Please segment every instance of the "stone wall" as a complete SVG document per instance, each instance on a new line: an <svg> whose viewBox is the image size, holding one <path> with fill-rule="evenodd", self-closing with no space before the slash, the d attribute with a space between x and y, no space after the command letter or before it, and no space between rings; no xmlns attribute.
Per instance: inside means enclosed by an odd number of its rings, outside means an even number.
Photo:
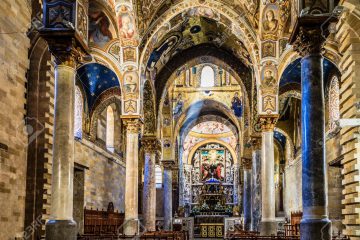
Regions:
<svg viewBox="0 0 360 240"><path fill-rule="evenodd" d="M340 112L341 118L360 118L359 104L360 100L360 9L360 2L357 0L341 0L340 4L344 6L346 10L343 14L337 26L336 40L339 42L339 51L342 56L339 66L342 73L340 88ZM343 158L342 162L343 166L342 172L343 176L342 184L343 186L343 197L342 201L343 207L342 213L344 217L343 223L346 225L343 233L351 237L351 239L360 239L360 161L360 150L359 127L347 127L340 130L341 139L340 143L342 147L341 153Z"/></svg>
<svg viewBox="0 0 360 240"><path fill-rule="evenodd" d="M85 175L84 198L85 207L96 209L107 209L108 203L113 201L115 209L121 212L124 212L125 176L125 165L121 160L121 159L93 143L84 139L76 142L75 147L75 163L76 163L84 167Z"/></svg>
<svg viewBox="0 0 360 240"><path fill-rule="evenodd" d="M28 141L26 131L24 131L25 123L25 113L26 72L29 66L28 55L28 50L30 46L30 42L25 33L29 27L31 11L28 7L25 0L2 0L0 6L0 20L1 24L0 45L0 153L0 200L1 204L0 219L0 239L6 240L13 239L24 231L25 199L26 177L26 159L27 145Z"/></svg>
<svg viewBox="0 0 360 240"><path fill-rule="evenodd" d="M301 155L289 165L285 167L284 178L284 208L285 216L290 219L291 212L298 211L302 211L302 166Z"/></svg>

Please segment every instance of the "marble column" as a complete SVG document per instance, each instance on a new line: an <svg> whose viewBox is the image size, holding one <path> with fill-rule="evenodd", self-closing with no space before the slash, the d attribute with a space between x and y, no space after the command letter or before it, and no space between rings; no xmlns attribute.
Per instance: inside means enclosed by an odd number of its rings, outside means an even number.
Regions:
<svg viewBox="0 0 360 240"><path fill-rule="evenodd" d="M54 117L54 132L52 173L51 200L51 212L50 219L46 224L46 240L59 240L61 239L70 240L76 239L77 230L76 223L73 219L73 189L74 167L74 105L75 83L75 64L72 57L68 56L55 56L56 60L55 71L55 94Z"/></svg>
<svg viewBox="0 0 360 240"><path fill-rule="evenodd" d="M156 221L156 179L155 172L156 156L161 144L159 142L155 137L143 137L142 144L144 148L145 156L144 176L143 199L143 209L144 227L146 231L155 231Z"/></svg>
<svg viewBox="0 0 360 240"><path fill-rule="evenodd" d="M261 162L262 194L262 216L261 221L260 234L264 236L277 235L277 226L275 214L275 184L274 180L275 174L274 167L275 169L274 154L274 127L277 120L277 115L270 115L266 116L261 116L260 120L262 128L262 137Z"/></svg>
<svg viewBox="0 0 360 240"><path fill-rule="evenodd" d="M164 189L163 193L164 199L163 197L164 213L164 230L172 230L172 211L173 213L172 206L172 168L174 167L175 163L174 161L170 160L163 160L162 163L164 168L163 179L163 183Z"/></svg>
<svg viewBox="0 0 360 240"><path fill-rule="evenodd" d="M244 185L243 194L243 203L244 223L244 230L246 231L250 231L251 229L251 217L252 213L251 206L251 190L252 192L251 183L252 173L251 166L252 162L251 159L242 159L242 162L244 174L243 173L244 178L243 187Z"/></svg>
<svg viewBox="0 0 360 240"><path fill-rule="evenodd" d="M326 176L325 141L325 125L324 102L323 69L323 59L321 52L325 40L324 36L325 33L320 27L323 21L310 25L301 27L294 43L294 49L298 51L302 57L301 63L302 97L301 117L302 133L302 185L303 217L300 226L301 239L316 239L327 240L331 239L331 223L328 217L327 182ZM325 23L322 29L328 29Z"/></svg>
<svg viewBox="0 0 360 240"><path fill-rule="evenodd" d="M252 138L253 145L252 160L252 173L251 184L252 188L251 199L251 230L254 231L260 231L261 211L261 206L262 208L261 201L262 197L261 196L261 151L260 147L261 139L259 138Z"/></svg>
<svg viewBox="0 0 360 240"><path fill-rule="evenodd" d="M138 181L139 177L138 168L138 154L139 142L138 142L140 126L141 122L138 118L126 118L128 117L122 119L126 129L126 166L125 189L125 221L123 227L123 231L125 235L137 235L139 226L138 211Z"/></svg>

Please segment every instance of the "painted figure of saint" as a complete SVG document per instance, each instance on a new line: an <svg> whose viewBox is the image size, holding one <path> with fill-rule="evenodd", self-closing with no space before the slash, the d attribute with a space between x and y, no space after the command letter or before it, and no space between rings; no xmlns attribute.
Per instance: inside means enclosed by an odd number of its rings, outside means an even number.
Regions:
<svg viewBox="0 0 360 240"><path fill-rule="evenodd" d="M107 43L113 38L111 31L109 30L110 24L110 22L104 12L100 11L90 11L89 14L90 23L89 24L89 36L90 42L92 42L102 47Z"/></svg>
<svg viewBox="0 0 360 240"><path fill-rule="evenodd" d="M271 87L275 86L276 82L276 80L273 75L273 72L270 70L266 70L264 74L264 82L267 87Z"/></svg>
<svg viewBox="0 0 360 240"><path fill-rule="evenodd" d="M182 113L183 109L184 103L182 99L182 95L179 93L176 101L176 105L173 111L173 115L175 118L179 116Z"/></svg>
<svg viewBox="0 0 360 240"><path fill-rule="evenodd" d="M274 11L270 9L266 12L265 17L266 18L263 23L263 27L266 32L272 32L276 30L278 26L278 21L279 20L275 19L275 15Z"/></svg>
<svg viewBox="0 0 360 240"><path fill-rule="evenodd" d="M243 109L243 105L242 101L239 97L238 93L235 93L233 98L231 102L232 108L236 117L242 117Z"/></svg>
<svg viewBox="0 0 360 240"><path fill-rule="evenodd" d="M133 18L129 13L124 13L119 16L118 21L120 32L120 37L124 39L130 39L134 37L135 33L135 27L134 23Z"/></svg>

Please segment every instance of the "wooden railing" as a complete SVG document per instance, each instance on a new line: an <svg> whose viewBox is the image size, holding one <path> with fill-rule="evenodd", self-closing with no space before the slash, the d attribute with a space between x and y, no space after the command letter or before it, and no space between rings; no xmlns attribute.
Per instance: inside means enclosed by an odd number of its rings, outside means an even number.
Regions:
<svg viewBox="0 0 360 240"><path fill-rule="evenodd" d="M161 231L159 232L149 232L141 234L138 236L113 235L109 234L99 235L91 235L85 234L77 237L78 240L108 240L131 239L144 240L142 239L153 240L188 240L189 238L188 232L182 231Z"/></svg>
<svg viewBox="0 0 360 240"><path fill-rule="evenodd" d="M124 214L116 212L114 210L113 204L110 202L107 211L102 210L84 209L84 235L106 235L108 234L113 235L117 235L121 229L119 229L122 225L124 221Z"/></svg>

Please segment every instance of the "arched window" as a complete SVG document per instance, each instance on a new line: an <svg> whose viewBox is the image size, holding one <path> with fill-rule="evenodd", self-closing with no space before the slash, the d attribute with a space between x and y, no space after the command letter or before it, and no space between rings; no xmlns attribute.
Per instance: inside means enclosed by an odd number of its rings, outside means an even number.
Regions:
<svg viewBox="0 0 360 240"><path fill-rule="evenodd" d="M337 129L337 123L340 119L340 106L339 108L340 102L339 95L340 90L338 77L334 76L336 77L333 77L330 83L329 92L329 131L331 132Z"/></svg>
<svg viewBox="0 0 360 240"><path fill-rule="evenodd" d="M74 104L75 102L74 117L74 136L79 139L83 138L82 137L82 124L83 106L83 99L82 94L79 88L79 87L76 86L75 91L75 99Z"/></svg>
<svg viewBox="0 0 360 240"><path fill-rule="evenodd" d="M201 73L201 87L211 87L215 86L215 73L213 68L209 66L204 66Z"/></svg>
<svg viewBox="0 0 360 240"><path fill-rule="evenodd" d="M114 141L115 123L114 112L111 106L108 106L107 108L106 127L106 147L110 152L114 152Z"/></svg>
<svg viewBox="0 0 360 240"><path fill-rule="evenodd" d="M162 188L162 170L160 166L158 165L156 165L155 168L155 174L156 188Z"/></svg>

